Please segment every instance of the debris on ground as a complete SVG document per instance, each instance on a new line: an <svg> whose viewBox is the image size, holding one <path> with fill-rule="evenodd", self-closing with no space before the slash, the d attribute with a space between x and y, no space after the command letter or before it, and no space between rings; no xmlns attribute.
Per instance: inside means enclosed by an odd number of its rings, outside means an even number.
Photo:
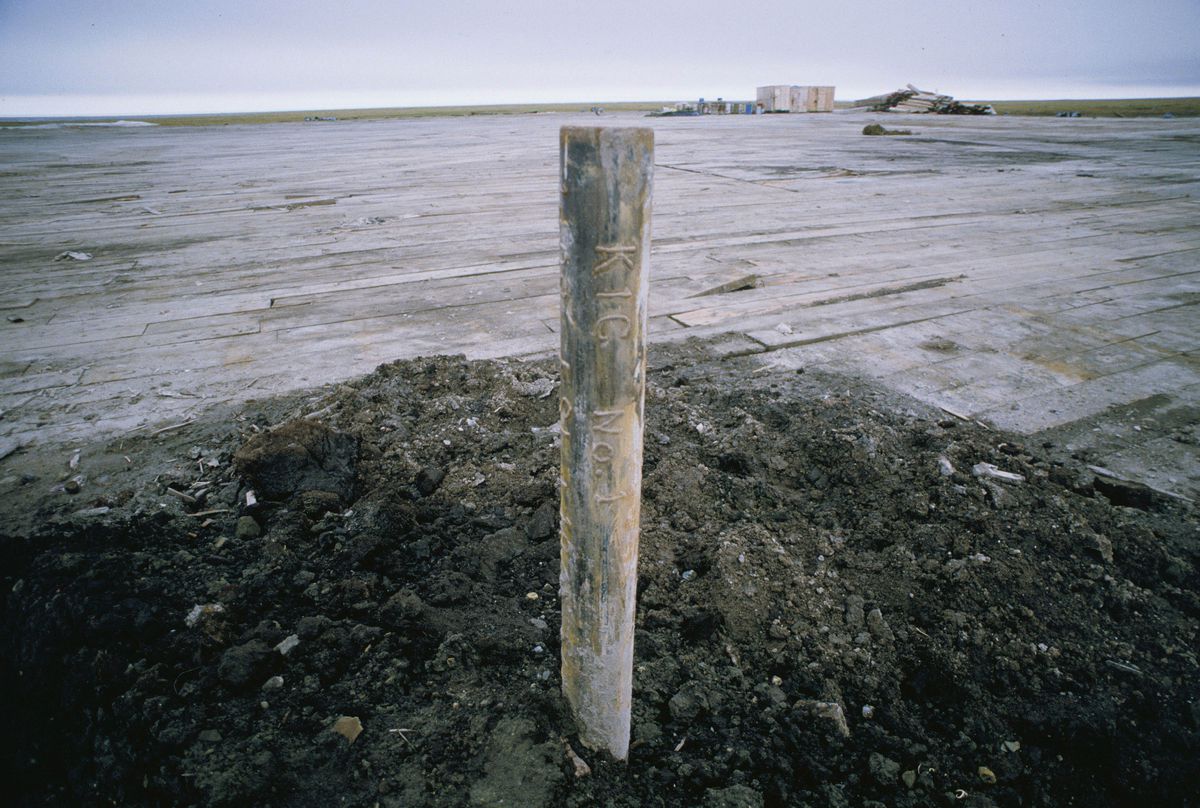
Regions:
<svg viewBox="0 0 1200 808"><path fill-rule="evenodd" d="M904 136L913 134L912 130L902 129L888 129L877 123L873 123L865 126L862 131L862 135L873 136Z"/></svg>
<svg viewBox="0 0 1200 808"><path fill-rule="evenodd" d="M595 806L1040 806L1193 805L1200 757L1200 524L1193 503L1117 485L1063 448L987 429L860 380L831 374L761 369L761 357L714 359L695 346L653 349L648 380L630 761L617 764L582 747L560 691L558 508L559 444L545 427L556 422L558 363L433 357L383 365L370 375L314 393L257 401L224 420L207 414L170 433L130 435L105 446L79 445L89 484L73 498L26 471L41 452L9 457L0 520L0 718L17 730L0 736L6 804L160 806ZM46 453L47 474L65 474L63 452ZM83 506L108 510L86 521L74 515Z"/></svg>
<svg viewBox="0 0 1200 808"><path fill-rule="evenodd" d="M91 260L93 256L88 253L80 251L64 251L55 256L54 261L62 261L66 260L81 261L86 261Z"/></svg>
<svg viewBox="0 0 1200 808"><path fill-rule="evenodd" d="M988 104L977 104L957 101L951 96L923 91L908 83L905 88L890 93L872 97L855 102L856 108L874 112L924 113L966 115L996 115L994 108Z"/></svg>

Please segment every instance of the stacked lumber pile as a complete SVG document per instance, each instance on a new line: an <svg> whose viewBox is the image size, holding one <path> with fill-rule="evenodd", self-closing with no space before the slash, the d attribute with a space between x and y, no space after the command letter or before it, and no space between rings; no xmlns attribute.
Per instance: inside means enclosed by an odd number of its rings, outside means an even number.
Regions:
<svg viewBox="0 0 1200 808"><path fill-rule="evenodd" d="M990 105L965 103L957 101L951 96L925 92L909 84L905 88L891 93L862 100L856 105L877 112L929 113L944 114L975 115L991 115L996 113Z"/></svg>

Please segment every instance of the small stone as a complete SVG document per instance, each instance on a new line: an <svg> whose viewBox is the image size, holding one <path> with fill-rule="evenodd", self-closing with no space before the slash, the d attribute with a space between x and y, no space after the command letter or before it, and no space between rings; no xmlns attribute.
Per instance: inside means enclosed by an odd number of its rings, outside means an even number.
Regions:
<svg viewBox="0 0 1200 808"><path fill-rule="evenodd" d="M249 515L240 517L237 523L235 533L237 538L242 539L254 538L261 535L261 529L256 520Z"/></svg>
<svg viewBox="0 0 1200 808"><path fill-rule="evenodd" d="M1106 537L1099 534L1092 534L1085 539L1085 545L1088 551L1101 559L1105 563L1111 564L1114 560L1112 542Z"/></svg>
<svg viewBox="0 0 1200 808"><path fill-rule="evenodd" d="M901 779L907 788L912 789L914 786L918 776L914 770L905 770L901 775Z"/></svg>
<svg viewBox="0 0 1200 808"><path fill-rule="evenodd" d="M69 494L77 494L81 490L81 486L78 480L71 478L64 483L64 490Z"/></svg>
<svg viewBox="0 0 1200 808"><path fill-rule="evenodd" d="M276 675L269 678L262 686L262 690L267 691L276 690L283 687L284 683L283 677L279 675Z"/></svg>
<svg viewBox="0 0 1200 808"><path fill-rule="evenodd" d="M222 739L221 733L215 729L208 729L200 732L197 737L199 741L207 743L219 743Z"/></svg>
<svg viewBox="0 0 1200 808"><path fill-rule="evenodd" d="M580 778L585 777L591 774L591 768L574 750L569 743L564 740L564 744L567 756L573 766L575 777Z"/></svg>
<svg viewBox="0 0 1200 808"><path fill-rule="evenodd" d="M547 500L536 510L527 528L527 534L531 541L541 541L552 537L556 532L559 504L556 500Z"/></svg>
<svg viewBox="0 0 1200 808"><path fill-rule="evenodd" d="M866 621L867 627L873 637L878 640L894 641L895 637L892 631L883 617L880 609L876 608L870 611L866 617Z"/></svg>
<svg viewBox="0 0 1200 808"><path fill-rule="evenodd" d="M865 626L865 617L864 613L865 601L861 596L852 594L848 596L846 600L845 611L846 620L848 627L856 629Z"/></svg>
<svg viewBox="0 0 1200 808"><path fill-rule="evenodd" d="M526 593L525 598L530 601L537 601L539 598L538 592L531 591Z"/></svg>
<svg viewBox="0 0 1200 808"><path fill-rule="evenodd" d="M340 498L335 492L316 490L308 490L300 493L297 498L299 507L306 517L312 520L319 520L327 514L340 512L342 503Z"/></svg>
<svg viewBox="0 0 1200 808"><path fill-rule="evenodd" d="M363 728L362 724L359 718L355 716L340 716L334 723L330 730L346 738L348 742L352 744L362 732Z"/></svg>
<svg viewBox="0 0 1200 808"><path fill-rule="evenodd" d="M258 640L252 640L241 645L230 648L223 654L217 672L221 681L232 688L244 687L256 681L270 663L271 649L264 643Z"/></svg>
<svg viewBox="0 0 1200 808"><path fill-rule="evenodd" d="M425 604L416 593L408 589L403 589L391 596L384 604L380 611L380 615L384 624L394 628L401 629L409 627L420 620L426 609Z"/></svg>
<svg viewBox="0 0 1200 808"><path fill-rule="evenodd" d="M541 618L530 618L529 623L534 627L539 630L548 630L548 622Z"/></svg>
<svg viewBox="0 0 1200 808"><path fill-rule="evenodd" d="M418 490L422 496L428 496L434 493L442 483L446 475L446 470L435 467L426 467L419 471L416 478L416 485Z"/></svg>
<svg viewBox="0 0 1200 808"><path fill-rule="evenodd" d="M978 769L978 774L981 781L986 784L995 784L997 780L996 776L992 770L985 766L980 766Z"/></svg>
<svg viewBox="0 0 1200 808"><path fill-rule="evenodd" d="M681 572L681 578L684 582L693 580L696 576L695 570L689 569Z"/></svg>
<svg viewBox="0 0 1200 808"><path fill-rule="evenodd" d="M869 720L873 719L875 712L875 706L868 704L864 704L861 711L863 718Z"/></svg>
<svg viewBox="0 0 1200 808"><path fill-rule="evenodd" d="M1018 752L1021 748L1020 742L1016 740L1008 740L1003 742L1003 747L1007 752L1014 753Z"/></svg>
<svg viewBox="0 0 1200 808"><path fill-rule="evenodd" d="M793 706L793 710L807 712L809 715L827 720L837 734L844 738L850 737L850 730L842 706L837 702L833 702L809 700L799 700Z"/></svg>
<svg viewBox="0 0 1200 808"><path fill-rule="evenodd" d="M204 619L214 614L224 612L224 606L218 603L212 603L208 604L195 604L185 617L185 625L189 628L193 628L197 625Z"/></svg>
<svg viewBox="0 0 1200 808"><path fill-rule="evenodd" d="M897 783L901 770L899 763L877 752L873 752L869 757L869 769L873 777L880 785L891 786Z"/></svg>
<svg viewBox="0 0 1200 808"><path fill-rule="evenodd" d="M764 798L762 794L745 785L738 784L722 788L710 788L706 790L701 803L701 808L764 808Z"/></svg>
<svg viewBox="0 0 1200 808"><path fill-rule="evenodd" d="M662 737L662 729L659 724L650 720L635 723L633 729L634 740L639 743L645 745L653 745L659 742Z"/></svg>
<svg viewBox="0 0 1200 808"><path fill-rule="evenodd" d="M668 703L668 709L673 719L683 722L693 722L708 706L707 701L703 694L695 686L687 685L672 696Z"/></svg>
<svg viewBox="0 0 1200 808"><path fill-rule="evenodd" d="M992 464L984 462L976 463L972 468L973 474L977 477L998 480L1002 482L1013 484L1023 483L1026 479L1023 475L1002 470Z"/></svg>

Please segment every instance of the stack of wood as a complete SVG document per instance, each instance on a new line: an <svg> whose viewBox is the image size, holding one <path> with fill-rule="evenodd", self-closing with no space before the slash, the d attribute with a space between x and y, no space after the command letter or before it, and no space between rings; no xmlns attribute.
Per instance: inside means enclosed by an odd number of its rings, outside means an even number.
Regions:
<svg viewBox="0 0 1200 808"><path fill-rule="evenodd" d="M994 115L995 111L990 105L959 102L950 96L927 92L908 84L905 88L891 93L862 100L856 105L877 112L928 113L970 115Z"/></svg>

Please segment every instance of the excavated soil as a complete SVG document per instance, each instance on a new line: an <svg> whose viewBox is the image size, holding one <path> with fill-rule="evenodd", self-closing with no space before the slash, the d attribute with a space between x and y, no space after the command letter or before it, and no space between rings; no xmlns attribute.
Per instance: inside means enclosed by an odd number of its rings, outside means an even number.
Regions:
<svg viewBox="0 0 1200 808"><path fill-rule="evenodd" d="M29 452L4 461L0 617L0 776L8 805L395 806L1083 806L1200 804L1199 533L1192 505L1094 474L1059 445L1032 445L845 378L764 370L748 359L710 360L684 350L656 355L648 390L632 748L628 764L613 763L580 746L559 693L556 378L554 364L431 358L386 365L365 378L308 396L256 403L185 426L52 457ZM972 473L981 462L1025 480L1007 481Z"/></svg>

